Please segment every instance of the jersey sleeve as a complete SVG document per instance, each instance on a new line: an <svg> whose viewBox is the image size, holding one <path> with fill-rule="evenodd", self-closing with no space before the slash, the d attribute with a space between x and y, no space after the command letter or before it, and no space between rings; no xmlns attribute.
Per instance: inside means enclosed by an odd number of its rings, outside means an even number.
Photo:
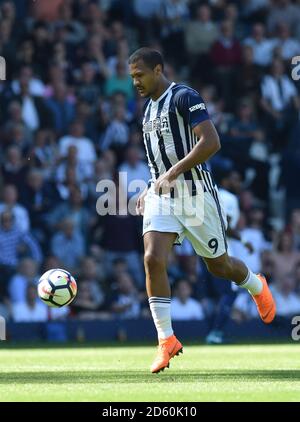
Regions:
<svg viewBox="0 0 300 422"><path fill-rule="evenodd" d="M187 89L182 89L178 92L176 94L174 99L176 107L179 113L188 124L193 128L202 122L210 118L204 101L200 95L195 91L191 89L185 88Z"/></svg>

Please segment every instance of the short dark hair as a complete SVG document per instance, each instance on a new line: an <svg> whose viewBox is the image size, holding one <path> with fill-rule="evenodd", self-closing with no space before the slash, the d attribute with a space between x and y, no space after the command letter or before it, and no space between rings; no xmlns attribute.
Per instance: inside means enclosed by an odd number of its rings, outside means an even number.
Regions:
<svg viewBox="0 0 300 422"><path fill-rule="evenodd" d="M161 65L163 71L164 67L164 64L162 54L158 51L151 48L146 47L142 47L134 52L129 58L128 63L131 64L136 63L138 60L142 60L149 68L154 69L157 65Z"/></svg>

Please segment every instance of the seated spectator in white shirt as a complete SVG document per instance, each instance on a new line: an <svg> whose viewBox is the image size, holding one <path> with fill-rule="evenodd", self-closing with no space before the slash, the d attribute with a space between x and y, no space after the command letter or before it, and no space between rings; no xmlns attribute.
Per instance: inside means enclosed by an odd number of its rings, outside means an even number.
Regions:
<svg viewBox="0 0 300 422"><path fill-rule="evenodd" d="M300 98L295 85L290 75L285 70L285 64L278 58L273 60L270 74L265 75L261 84L261 96L260 103L264 113L262 117L265 121L267 135L272 142L275 151L280 152L288 143L293 129L296 125L298 121L298 116L300 108Z"/></svg>
<svg viewBox="0 0 300 422"><path fill-rule="evenodd" d="M288 107L291 105L293 105L299 108L299 99L296 88L290 77L285 73L284 65L281 60L275 59L272 64L271 74L265 75L262 81L261 87L262 93L262 105L266 112L273 114L275 118L279 118L281 113Z"/></svg>
<svg viewBox="0 0 300 422"><path fill-rule="evenodd" d="M30 95L35 96L43 96L45 91L45 86L41 79L38 78L34 76L32 67L27 65L23 65L21 69L19 74L19 78L13 80L11 85L13 93L17 95L21 94L21 85L20 81L25 79L28 81L29 87L29 91Z"/></svg>
<svg viewBox="0 0 300 422"><path fill-rule="evenodd" d="M37 273L38 268L37 264L33 259L29 258L23 258L20 263L18 272L11 278L8 288L10 301L14 304L16 303L25 302L28 285L36 285L38 281L38 271Z"/></svg>
<svg viewBox="0 0 300 422"><path fill-rule="evenodd" d="M261 271L261 254L265 251L271 249L271 244L267 242L264 236L263 228L263 224L265 216L263 210L259 208L253 208L249 214L249 221L247 226L241 230L241 235L244 242L251 243L251 245L254 245L254 249L252 253L247 250L245 250L243 254L243 258L248 266L252 271L256 273Z"/></svg>
<svg viewBox="0 0 300 422"><path fill-rule="evenodd" d="M13 215L15 223L15 227L20 231L24 233L29 231L30 227L30 221L29 217L28 212L25 207L24 207L17 202L18 198L18 191L14 185L8 184L4 186L2 200L0 204L0 213L6 210L10 210Z"/></svg>
<svg viewBox="0 0 300 422"><path fill-rule="evenodd" d="M174 293L174 297L171 301L171 316L173 320L201 320L205 317L203 309L201 303L191 297L192 293L192 289L190 283L182 278L176 283Z"/></svg>
<svg viewBox="0 0 300 422"><path fill-rule="evenodd" d="M300 314L300 295L295 292L296 285L294 276L291 274L286 274L277 281L273 287L272 291L276 305L276 314L280 316L286 316L284 317L292 316Z"/></svg>
<svg viewBox="0 0 300 422"><path fill-rule="evenodd" d="M47 305L42 302L37 297L37 290L35 285L30 284L27 288L26 301L18 303L12 305L12 318L14 322L44 322L48 320L48 309Z"/></svg>
<svg viewBox="0 0 300 422"><path fill-rule="evenodd" d="M244 41L244 44L252 47L254 56L254 63L260 66L266 66L270 65L272 58L273 50L275 46L275 39L269 39L265 37L265 29L264 24L258 23L253 26L252 32L252 36L248 38Z"/></svg>
<svg viewBox="0 0 300 422"><path fill-rule="evenodd" d="M300 42L295 38L291 37L291 32L288 23L283 21L283 22L278 23L277 32L278 36L275 41L275 48L274 53L277 52L279 57L284 61L288 61L294 56L299 55L300 49Z"/></svg>
<svg viewBox="0 0 300 422"><path fill-rule="evenodd" d="M75 121L71 124L69 134L59 139L59 153L62 158L67 157L69 146L76 146L78 154L78 161L90 168L89 174L93 172L93 164L97 158L95 148L92 141L88 138L84 136L84 128L83 124L79 121Z"/></svg>

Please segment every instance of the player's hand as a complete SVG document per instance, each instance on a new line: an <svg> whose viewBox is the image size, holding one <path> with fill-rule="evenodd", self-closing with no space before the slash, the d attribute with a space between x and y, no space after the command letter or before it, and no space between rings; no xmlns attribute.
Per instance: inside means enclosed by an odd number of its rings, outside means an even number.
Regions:
<svg viewBox="0 0 300 422"><path fill-rule="evenodd" d="M155 181L154 186L155 193L159 195L169 193L171 188L174 187L174 182L176 178L171 167L171 169L162 175Z"/></svg>
<svg viewBox="0 0 300 422"><path fill-rule="evenodd" d="M136 205L136 214L139 215L144 215L144 208L145 202L144 200L148 190L148 186L141 194L138 199Z"/></svg>

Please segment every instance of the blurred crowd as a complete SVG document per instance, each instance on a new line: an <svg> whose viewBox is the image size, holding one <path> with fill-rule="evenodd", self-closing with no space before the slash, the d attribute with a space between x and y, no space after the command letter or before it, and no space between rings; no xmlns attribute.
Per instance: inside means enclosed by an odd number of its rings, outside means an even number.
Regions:
<svg viewBox="0 0 300 422"><path fill-rule="evenodd" d="M253 271L263 272L271 282L280 316L300 313L300 195L298 175L300 168L300 84L290 76L297 63L292 64L292 58L300 54L300 1L282 0L209 0L41 0L34 2L23 0L0 0L0 55L6 58L6 79L0 85L0 314L15 321L40 321L69 318L95 319L149 317L144 281L141 217L123 214L100 216L95 209L100 196L95 187L100 180L110 180L126 192L125 182L118 176L119 172L127 172L127 183L137 178L146 181L150 178L144 150L141 128L143 100L137 96L128 73L127 59L131 52L142 46L156 47L166 58L166 75L170 80L189 84L200 92L221 138L222 150L208 163L213 171L226 170L235 181L232 188L239 199L241 214L238 227L244 238L254 246L252 253L241 247L239 253ZM173 291L173 319L195 319L212 318L225 282L213 279L187 242L172 251L168 269ZM64 268L72 272L78 283L78 297L72 306L60 309L50 309L36 298L36 284L41 274L51 268ZM258 316L249 295L240 293L234 305L232 316L239 322Z"/></svg>

